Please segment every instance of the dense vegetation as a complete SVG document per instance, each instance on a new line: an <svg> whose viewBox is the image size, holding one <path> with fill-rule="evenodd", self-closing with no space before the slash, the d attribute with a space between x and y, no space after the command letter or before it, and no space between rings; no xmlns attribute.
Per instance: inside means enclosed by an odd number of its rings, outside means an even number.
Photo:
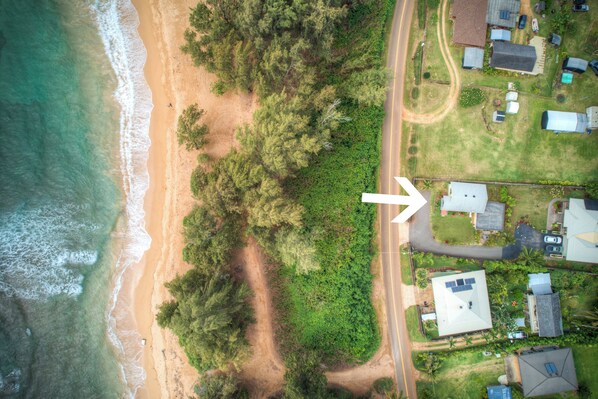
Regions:
<svg viewBox="0 0 598 399"><path fill-rule="evenodd" d="M283 350L317 352L323 357L304 359L287 356L286 397L331 397L322 374L305 386L313 368L321 374L320 363L364 361L373 354L379 343L375 314L370 300L373 226L376 208L359 203L361 192L375 190L379 160L379 146L384 100L389 76L382 63L385 28L394 4L391 0L349 1L275 1L210 0L193 7L182 50L219 77L212 90L219 94L227 90L256 91L261 107L254 113L252 124L238 127L236 134L241 146L215 162L203 157L192 176L191 189L200 204L184 219L185 248L183 258L195 268L167 285L175 300L162 304L157 321L177 334L193 365L199 370L236 368L249 350L243 333L251 319L247 287L233 278L230 265L233 250L241 244L243 234L253 235L274 261L280 262L278 300L282 321ZM208 129L198 123L204 112L194 104L179 117L178 141L189 149L202 149ZM211 386L236 387L229 377L207 379L204 392Z"/></svg>

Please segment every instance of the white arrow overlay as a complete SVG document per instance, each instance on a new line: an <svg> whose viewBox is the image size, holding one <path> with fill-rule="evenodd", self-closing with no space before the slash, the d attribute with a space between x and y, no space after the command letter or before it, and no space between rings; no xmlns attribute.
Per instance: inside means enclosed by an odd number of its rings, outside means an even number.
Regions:
<svg viewBox="0 0 598 399"><path fill-rule="evenodd" d="M367 203L373 203L397 205L408 205L408 207L392 220L392 223L404 223L423 206L428 202L426 200L407 178L394 176L395 179L409 195L405 196L401 195L379 194L362 193L362 202Z"/></svg>

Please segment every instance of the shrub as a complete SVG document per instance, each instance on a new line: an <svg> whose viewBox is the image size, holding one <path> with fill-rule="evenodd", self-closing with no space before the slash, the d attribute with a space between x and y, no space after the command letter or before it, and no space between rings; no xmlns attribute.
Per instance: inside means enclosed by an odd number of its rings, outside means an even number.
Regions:
<svg viewBox="0 0 598 399"><path fill-rule="evenodd" d="M463 88L459 96L459 105L464 108L473 106L481 104L486 98L485 93L481 89L477 88Z"/></svg>
<svg viewBox="0 0 598 399"><path fill-rule="evenodd" d="M420 95L419 88L417 87L413 87L411 91L411 98L415 100L419 98L419 93Z"/></svg>
<svg viewBox="0 0 598 399"><path fill-rule="evenodd" d="M431 77L431 73L428 71L427 71L423 74L423 78L425 79L429 79Z"/></svg>
<svg viewBox="0 0 598 399"><path fill-rule="evenodd" d="M393 392L395 388L394 382L392 378L388 377L384 377L377 380L373 383L373 388L376 393L381 394L389 394Z"/></svg>
<svg viewBox="0 0 598 399"><path fill-rule="evenodd" d="M423 45L422 47L423 42L420 42L417 47L413 61L414 63L414 70L415 84L418 85L421 83L422 68L423 58Z"/></svg>
<svg viewBox="0 0 598 399"><path fill-rule="evenodd" d="M419 288L424 289L426 288L428 284L427 277L427 273L426 269L417 269L416 274L416 284Z"/></svg>
<svg viewBox="0 0 598 399"><path fill-rule="evenodd" d="M426 13L426 0L418 0L418 25L420 29L424 29L425 27Z"/></svg>
<svg viewBox="0 0 598 399"><path fill-rule="evenodd" d="M566 100L566 96L564 94L560 94L556 96L556 99L557 103L564 103Z"/></svg>
<svg viewBox="0 0 598 399"><path fill-rule="evenodd" d="M408 153L412 155L418 154L417 153L418 151L418 147L416 146L410 146L408 149Z"/></svg>

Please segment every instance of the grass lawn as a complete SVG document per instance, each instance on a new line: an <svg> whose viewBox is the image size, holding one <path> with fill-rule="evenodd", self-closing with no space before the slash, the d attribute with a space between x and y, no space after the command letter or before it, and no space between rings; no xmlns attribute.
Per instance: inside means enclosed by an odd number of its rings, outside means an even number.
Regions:
<svg viewBox="0 0 598 399"><path fill-rule="evenodd" d="M586 346L575 345L572 346L575 366L577 374L578 382L581 385L586 385L593 394L594 395L598 395L598 378L596 378L596 371L598 368L598 348Z"/></svg>
<svg viewBox="0 0 598 399"><path fill-rule="evenodd" d="M440 242L453 245L464 244L475 244L475 229L469 216L462 216L450 214L444 217L440 216L439 212L434 212L432 219L432 227L435 239Z"/></svg>
<svg viewBox="0 0 598 399"><path fill-rule="evenodd" d="M409 285L413 285L413 278L411 272L410 265L410 261L408 253L402 253L407 250L402 247L400 256L401 262L401 279L403 284Z"/></svg>
<svg viewBox="0 0 598 399"><path fill-rule="evenodd" d="M454 355L444 361L443 365L438 374L435 382L428 380L425 381L421 380L417 381L417 386L418 396L424 397L424 391L428 391L436 398L447 398L478 399L483 396L487 385L492 385L497 384L497 377L505 373L504 358L484 357L481 352L467 353Z"/></svg>
<svg viewBox="0 0 598 399"><path fill-rule="evenodd" d="M410 306L405 312L406 322L409 335L411 342L426 342L429 340L424 337L419 329L418 314L416 306Z"/></svg>

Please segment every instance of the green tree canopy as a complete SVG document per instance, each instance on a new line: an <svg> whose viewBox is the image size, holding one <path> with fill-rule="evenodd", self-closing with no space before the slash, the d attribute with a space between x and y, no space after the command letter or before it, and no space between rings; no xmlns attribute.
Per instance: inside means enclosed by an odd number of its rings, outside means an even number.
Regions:
<svg viewBox="0 0 598 399"><path fill-rule="evenodd" d="M198 122L205 113L205 111L197 106L197 104L193 104L186 108L178 119L177 136L179 144L185 144L187 150L199 150L205 145L207 141L205 137L209 131L207 125L203 124L199 126Z"/></svg>
<svg viewBox="0 0 598 399"><path fill-rule="evenodd" d="M200 371L215 368L223 369L231 365L238 366L248 353L248 345L245 338L245 328L252 319L251 310L247 302L250 291L246 285L235 281L227 274L216 272L209 275L202 274L197 269L192 269L184 275L176 278L165 285L175 300L161 304L157 317L158 325L171 329L176 334L192 365Z"/></svg>
<svg viewBox="0 0 598 399"><path fill-rule="evenodd" d="M309 351L303 351L289 355L285 362L287 369L284 376L285 384L283 397L286 399L322 399L330 397L327 391L327 380L320 366L320 360L316 353Z"/></svg>
<svg viewBox="0 0 598 399"><path fill-rule="evenodd" d="M237 378L232 374L203 374L199 385L195 386L195 391L199 399L247 399L249 396L247 390L241 386Z"/></svg>

